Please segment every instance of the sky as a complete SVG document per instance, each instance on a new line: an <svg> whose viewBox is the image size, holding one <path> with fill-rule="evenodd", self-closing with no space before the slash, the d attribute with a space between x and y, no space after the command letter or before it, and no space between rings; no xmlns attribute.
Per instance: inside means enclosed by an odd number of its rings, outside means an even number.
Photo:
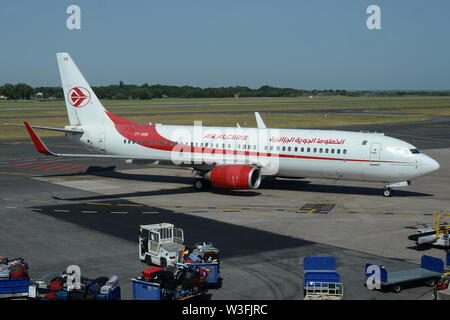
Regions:
<svg viewBox="0 0 450 320"><path fill-rule="evenodd" d="M129 84L159 84L215 87L240 85L255 88L266 85L304 89L391 90L450 90L450 1L446 0L264 0L133 0L126 1L102 0L16 0L1 2L0 14L0 84L24 82L34 86L60 86L55 52L69 52L91 85L95 86L116 84L121 80ZM65 12L69 5L79 5L81 12L81 30L69 30L65 24L70 15ZM369 30L365 21L371 16L366 11L369 5L378 5L381 10L381 30Z"/></svg>

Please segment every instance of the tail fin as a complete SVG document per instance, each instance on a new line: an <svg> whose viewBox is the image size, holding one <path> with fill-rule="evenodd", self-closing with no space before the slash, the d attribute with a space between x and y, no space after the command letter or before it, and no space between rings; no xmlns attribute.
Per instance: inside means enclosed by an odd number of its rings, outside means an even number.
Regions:
<svg viewBox="0 0 450 320"><path fill-rule="evenodd" d="M68 53L56 53L65 99L70 125L101 125L105 123L109 120L105 112L106 111L85 79Z"/></svg>

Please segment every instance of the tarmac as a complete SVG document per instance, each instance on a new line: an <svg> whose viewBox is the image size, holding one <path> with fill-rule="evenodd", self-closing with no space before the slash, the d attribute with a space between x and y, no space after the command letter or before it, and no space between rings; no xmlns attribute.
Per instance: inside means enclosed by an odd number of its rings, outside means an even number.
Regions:
<svg viewBox="0 0 450 320"><path fill-rule="evenodd" d="M305 256L329 255L336 258L338 271L344 284L344 299L432 299L428 287L407 288L398 294L368 290L365 286L364 267L366 263L380 264L393 271L417 266L423 253L444 259L446 253L441 249L417 246L406 238L417 229L432 224L432 212L450 208L450 120L444 117L427 122L391 125L339 127L343 130L365 130L376 131L408 141L438 161L441 167L437 172L417 180L409 187L396 189L393 198L381 197L382 184L312 179L293 180L283 179L265 179L260 189L240 191L211 190L197 193L192 186L195 177L187 169L126 164L122 161L46 157L37 153L29 140L0 140L0 255L12 258L21 256L29 263L31 278L38 279L60 273L73 264L80 266L83 276L92 277L119 275L123 298L132 299L131 278L139 276L146 266L138 260L138 225L143 224L169 222L183 228L188 242L211 241L221 250L221 268L222 286L209 292L208 299L244 300L249 299L288 299L301 300L303 296L302 264ZM44 139L48 146L58 152L86 152L83 148L73 145L63 137Z"/></svg>

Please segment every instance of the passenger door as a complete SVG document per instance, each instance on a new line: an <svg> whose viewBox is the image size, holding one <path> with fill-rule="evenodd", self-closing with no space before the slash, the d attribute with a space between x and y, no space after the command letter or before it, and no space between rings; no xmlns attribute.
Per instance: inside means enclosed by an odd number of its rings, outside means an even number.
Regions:
<svg viewBox="0 0 450 320"><path fill-rule="evenodd" d="M381 143L372 143L370 151L370 165L373 166L379 166L380 164L379 160L380 160L381 147Z"/></svg>

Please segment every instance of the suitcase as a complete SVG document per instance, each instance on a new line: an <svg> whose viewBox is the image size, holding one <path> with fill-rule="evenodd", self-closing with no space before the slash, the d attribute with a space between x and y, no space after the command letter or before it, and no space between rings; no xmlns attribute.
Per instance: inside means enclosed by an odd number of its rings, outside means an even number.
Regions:
<svg viewBox="0 0 450 320"><path fill-rule="evenodd" d="M9 278L9 272L10 274L8 266L2 265L0 265L0 278Z"/></svg>
<svg viewBox="0 0 450 320"><path fill-rule="evenodd" d="M12 279L27 278L28 276L27 272L23 270L18 270L16 271L10 271L9 274L9 278Z"/></svg>
<svg viewBox="0 0 450 320"><path fill-rule="evenodd" d="M63 279L56 278L56 279L51 280L49 286L49 290L54 291L56 291L55 292L63 289L63 286L65 282Z"/></svg>
<svg viewBox="0 0 450 320"><path fill-rule="evenodd" d="M56 292L54 291L50 291L44 295L44 298L49 300L53 300L56 299Z"/></svg>
<svg viewBox="0 0 450 320"><path fill-rule="evenodd" d="M188 255L189 260L193 260L195 262L201 262L201 259L197 256L194 254L192 253Z"/></svg>
<svg viewBox="0 0 450 320"><path fill-rule="evenodd" d="M154 277L156 272L163 270L162 268L158 267L152 267L143 271L142 273L145 280L152 280Z"/></svg>
<svg viewBox="0 0 450 320"><path fill-rule="evenodd" d="M69 300L70 298L70 292L65 290L60 290L56 292L56 300Z"/></svg>

